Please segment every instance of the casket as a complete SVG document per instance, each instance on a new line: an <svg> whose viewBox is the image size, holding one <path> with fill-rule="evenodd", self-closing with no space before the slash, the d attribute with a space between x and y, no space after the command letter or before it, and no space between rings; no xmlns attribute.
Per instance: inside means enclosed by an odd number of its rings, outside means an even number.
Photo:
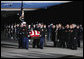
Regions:
<svg viewBox="0 0 84 59"><path fill-rule="evenodd" d="M36 30L33 30L29 32L31 39L40 39L40 32Z"/></svg>

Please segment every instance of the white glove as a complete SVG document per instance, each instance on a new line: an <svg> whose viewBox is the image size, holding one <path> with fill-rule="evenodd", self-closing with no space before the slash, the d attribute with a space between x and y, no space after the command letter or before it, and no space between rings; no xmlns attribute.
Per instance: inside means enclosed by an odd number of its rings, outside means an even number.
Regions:
<svg viewBox="0 0 84 59"><path fill-rule="evenodd" d="M76 37L73 38L76 39Z"/></svg>
<svg viewBox="0 0 84 59"><path fill-rule="evenodd" d="M27 36L30 37L30 35Z"/></svg>
<svg viewBox="0 0 84 59"><path fill-rule="evenodd" d="M59 42L59 38L57 41Z"/></svg>

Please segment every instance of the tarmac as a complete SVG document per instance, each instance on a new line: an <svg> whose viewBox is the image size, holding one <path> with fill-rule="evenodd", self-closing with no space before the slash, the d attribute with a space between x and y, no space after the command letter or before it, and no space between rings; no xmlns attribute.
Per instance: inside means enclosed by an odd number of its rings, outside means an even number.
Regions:
<svg viewBox="0 0 84 59"><path fill-rule="evenodd" d="M81 47L76 50L66 49L68 48L63 48L53 47L53 42L47 42L47 47L44 47L44 49L34 48L33 49L31 44L29 45L29 49L28 50L26 49L18 49L18 45L17 41L13 40L15 41L9 40L8 41L2 40L1 43L1 58L83 58L83 41L81 41Z"/></svg>

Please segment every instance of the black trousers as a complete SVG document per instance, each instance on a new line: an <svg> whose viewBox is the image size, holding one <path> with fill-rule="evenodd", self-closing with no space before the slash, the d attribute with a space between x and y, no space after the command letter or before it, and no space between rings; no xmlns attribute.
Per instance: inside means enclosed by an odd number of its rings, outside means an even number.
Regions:
<svg viewBox="0 0 84 59"><path fill-rule="evenodd" d="M80 47L80 38L77 38L77 46Z"/></svg>
<svg viewBox="0 0 84 59"><path fill-rule="evenodd" d="M40 40L41 39L34 39L33 42L33 48L35 48L36 44L38 49L40 45L39 46Z"/></svg>
<svg viewBox="0 0 84 59"><path fill-rule="evenodd" d="M18 48L23 48L22 39L21 37L19 40L18 38Z"/></svg>
<svg viewBox="0 0 84 59"><path fill-rule="evenodd" d="M65 42L66 42L66 46L65 44L66 48L71 48L71 42L69 38L67 38Z"/></svg>
<svg viewBox="0 0 84 59"><path fill-rule="evenodd" d="M60 40L59 43L60 43L60 47L65 48L65 40Z"/></svg>
<svg viewBox="0 0 84 59"><path fill-rule="evenodd" d="M57 44L58 42L57 41L53 41L54 45L52 46L57 47L58 45Z"/></svg>
<svg viewBox="0 0 84 59"><path fill-rule="evenodd" d="M77 48L77 39L73 39L70 44L71 44L71 49L72 49L76 50Z"/></svg>

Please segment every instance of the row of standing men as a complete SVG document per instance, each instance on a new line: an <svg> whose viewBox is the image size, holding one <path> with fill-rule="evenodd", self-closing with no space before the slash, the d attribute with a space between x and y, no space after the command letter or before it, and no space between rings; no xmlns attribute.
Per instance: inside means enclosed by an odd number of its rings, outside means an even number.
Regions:
<svg viewBox="0 0 84 59"><path fill-rule="evenodd" d="M60 47L67 48L74 50L77 50L77 47L80 47L80 42L81 36L83 32L82 33L82 29L80 29L80 26L75 24L69 24L71 25L67 24L64 28L60 23L59 25L59 29L58 27L56 31L55 27L54 25L51 32L51 36L54 43L54 46Z"/></svg>
<svg viewBox="0 0 84 59"><path fill-rule="evenodd" d="M62 26L61 24L56 24L56 26L52 24L47 27L45 26L47 25L41 24L32 25L24 27L25 25L24 23L24 26L22 25L19 26L19 23L16 27L16 34L18 41L19 45L19 49L21 46L25 46L25 44L22 44L22 40L20 40L24 37L25 37L25 35L22 33L30 34L28 33L30 31L33 30L31 29L37 30L41 32L41 37L40 37L42 41L43 39L42 47L40 48L43 48L43 44L44 42L46 46L46 39L48 41L52 40L54 44L53 46L56 47L60 47L73 49L77 49L77 47L80 47L80 40L82 35L83 37L82 32L83 34L83 28L82 30L78 24L77 26L74 24L70 24L72 25L67 24L66 26ZM39 47L39 45L40 39L36 40L34 40L33 43L33 49L37 43L37 45L38 49ZM28 41L30 38L31 37L27 37L27 35L23 42L26 42L27 48L28 46L28 42L30 41ZM28 30L26 31L29 31L27 32L24 31L21 29L25 29L24 28ZM27 38L28 40L26 41L25 41ZM47 39L46 37L47 35Z"/></svg>

